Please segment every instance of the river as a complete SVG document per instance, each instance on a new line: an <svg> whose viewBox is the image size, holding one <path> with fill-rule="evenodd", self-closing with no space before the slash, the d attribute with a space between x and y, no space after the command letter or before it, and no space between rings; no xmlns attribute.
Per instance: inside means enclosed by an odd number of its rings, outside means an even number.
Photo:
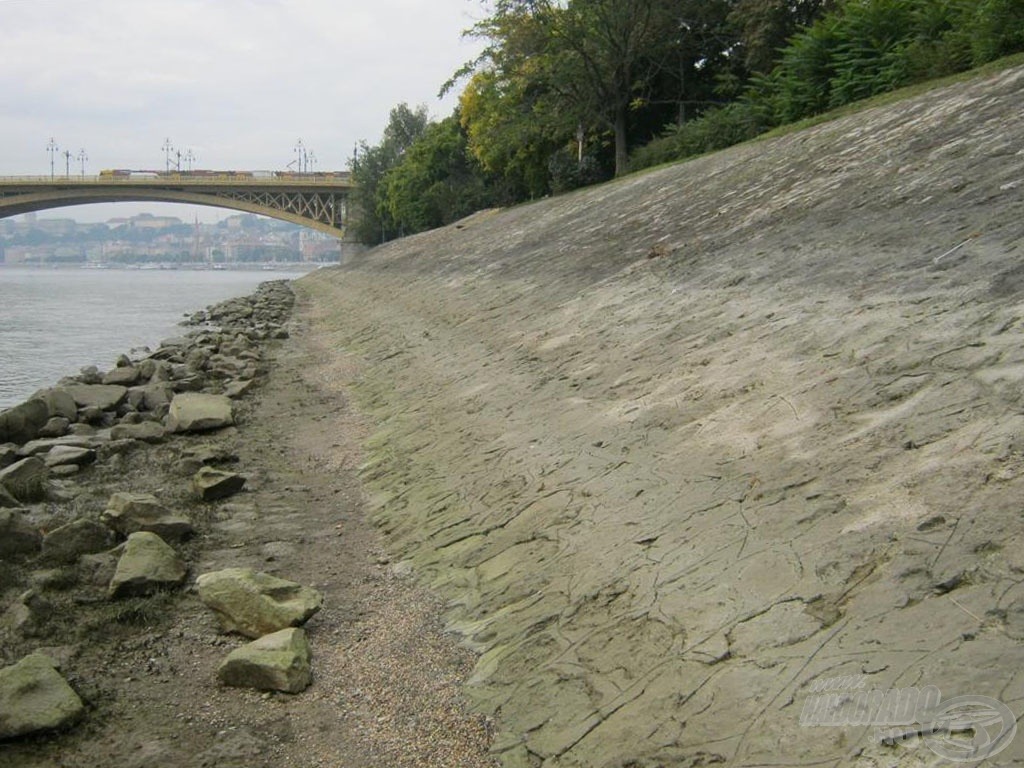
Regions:
<svg viewBox="0 0 1024 768"><path fill-rule="evenodd" d="M63 376L75 373L83 366L95 365L103 371L112 367L117 356L139 346L155 347L159 340L185 332L177 325L188 314L225 299L250 294L261 281L296 278L302 274L296 271L224 270L48 269L0 267L0 409L16 404L41 387L50 386Z"/></svg>

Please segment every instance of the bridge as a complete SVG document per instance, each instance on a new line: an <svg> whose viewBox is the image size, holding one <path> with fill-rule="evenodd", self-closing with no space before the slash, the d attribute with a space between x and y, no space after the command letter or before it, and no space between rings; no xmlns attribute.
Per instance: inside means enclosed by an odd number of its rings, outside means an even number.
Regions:
<svg viewBox="0 0 1024 768"><path fill-rule="evenodd" d="M148 201L181 203L228 208L271 217L309 227L343 239L346 234L349 195L353 185L348 173L215 172L211 171L157 172L122 171L104 171L98 176L42 176L0 177L0 218L52 208L96 203Z"/></svg>

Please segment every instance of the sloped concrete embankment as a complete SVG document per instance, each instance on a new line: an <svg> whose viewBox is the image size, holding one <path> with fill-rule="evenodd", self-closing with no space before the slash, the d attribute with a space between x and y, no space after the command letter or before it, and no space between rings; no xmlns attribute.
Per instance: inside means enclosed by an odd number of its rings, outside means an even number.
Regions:
<svg viewBox="0 0 1024 768"><path fill-rule="evenodd" d="M1019 715L1024 706L1024 539L1020 500L1024 491L1024 250L1024 69L1015 70L566 197L486 215L375 250L347 267L322 271L297 283L302 313L314 324L326 368L377 424L363 472L375 515L396 552L451 601L450 626L481 654L469 693L501 726L494 748L507 765L622 766L816 763L909 765L933 755L921 746L885 746L870 727L801 729L798 715L817 680L863 674L870 689L936 685L945 698L973 693L998 698ZM1021 759L1024 737L999 756Z"/></svg>

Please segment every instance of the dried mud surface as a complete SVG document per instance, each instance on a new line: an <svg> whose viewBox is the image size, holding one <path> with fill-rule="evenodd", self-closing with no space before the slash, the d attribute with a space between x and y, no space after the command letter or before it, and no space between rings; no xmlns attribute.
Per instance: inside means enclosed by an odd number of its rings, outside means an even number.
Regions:
<svg viewBox="0 0 1024 768"><path fill-rule="evenodd" d="M1024 121L1024 70L1017 68L777 138L514 210L479 214L452 227L397 242L297 282L310 343L336 366L322 385L352 399L370 426L360 476L392 556L447 600L446 622L479 657L467 690L477 708L496 719L495 753L505 766L932 765L942 761L919 743L886 746L872 727L801 728L799 714L814 685L838 676L862 675L870 689L936 685L945 697L983 694L1024 713L1024 414ZM990 764L1024 761L1022 736Z"/></svg>

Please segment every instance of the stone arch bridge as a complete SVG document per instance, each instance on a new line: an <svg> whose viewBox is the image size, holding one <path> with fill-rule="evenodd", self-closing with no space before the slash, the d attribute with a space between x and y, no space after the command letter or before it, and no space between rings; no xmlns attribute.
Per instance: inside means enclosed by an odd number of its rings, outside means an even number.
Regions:
<svg viewBox="0 0 1024 768"><path fill-rule="evenodd" d="M0 218L46 209L94 203L150 201L194 204L234 209L284 220L318 230L342 239L346 237L349 193L353 186L348 173L328 173L180 172L149 172L111 171L95 176L0 177Z"/></svg>

